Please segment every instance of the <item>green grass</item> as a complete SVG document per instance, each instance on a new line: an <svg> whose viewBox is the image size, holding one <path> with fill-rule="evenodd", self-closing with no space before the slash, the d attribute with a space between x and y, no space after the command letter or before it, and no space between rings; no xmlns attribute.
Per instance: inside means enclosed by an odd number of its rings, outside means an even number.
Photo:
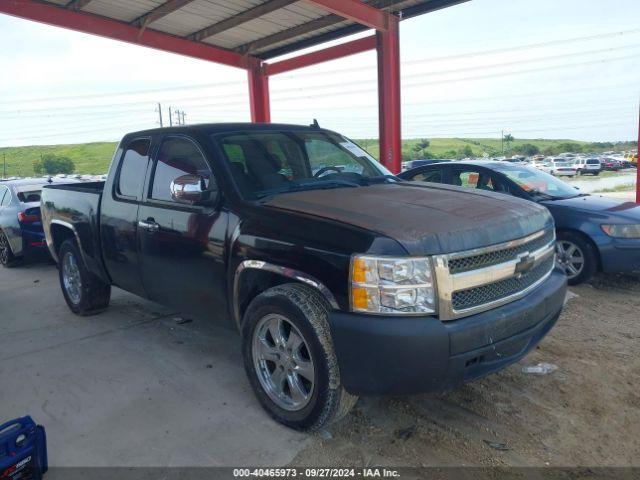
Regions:
<svg viewBox="0 0 640 480"><path fill-rule="evenodd" d="M403 140L402 151L403 159L434 157L432 158L459 157L462 149L470 146L473 156L481 157L485 154L494 157L502 155L502 144L499 138L434 138L429 140L430 144L426 151L426 155L417 155L412 148L421 140L417 139ZM629 143L622 143L614 145L598 146L593 145L589 142L566 139L515 139L508 147L505 143L505 155L509 155L514 149L525 144L532 144L539 148L540 152L554 155L561 153L562 144L571 143L578 144L584 151L593 152L598 152L612 150L628 150L635 147ZM379 145L377 140L354 140L378 159Z"/></svg>
<svg viewBox="0 0 640 480"><path fill-rule="evenodd" d="M33 162L39 159L41 155L50 154L70 157L75 164L77 173L99 174L106 173L116 146L116 142L98 142L94 143L42 146L8 147L0 148L0 178L2 174L2 166L3 154L6 159L6 176L25 176L34 175ZM481 156L486 153L490 156L497 156L501 154L501 139L480 138L476 139L456 138L436 138L429 139L430 145L422 157L437 157L441 158L459 155L461 150L469 146L474 156ZM524 139L517 139L510 144L511 149L523 144L528 143L535 145L543 152L548 149L558 149L561 144L569 142L579 144L583 149L592 151L615 150L625 150L631 148L630 144L619 144L614 147L610 146L599 148L594 148L587 142L568 140ZM414 138L403 141L402 151L404 160L419 157L412 149L419 140ZM364 139L355 141L377 158L379 154L378 140Z"/></svg>
<svg viewBox="0 0 640 480"><path fill-rule="evenodd" d="M0 148L0 177L2 176L3 158L6 158L6 176L25 176L34 175L33 162L40 159L40 155L51 154L70 157L75 164L77 173L100 174L106 172L117 144L113 142L99 142L95 143L41 146L9 147Z"/></svg>
<svg viewBox="0 0 640 480"><path fill-rule="evenodd" d="M630 183L628 184L618 185L618 186L607 188L596 190L595 189L594 193L603 193L624 192L628 192L635 191L636 187L634 183Z"/></svg>

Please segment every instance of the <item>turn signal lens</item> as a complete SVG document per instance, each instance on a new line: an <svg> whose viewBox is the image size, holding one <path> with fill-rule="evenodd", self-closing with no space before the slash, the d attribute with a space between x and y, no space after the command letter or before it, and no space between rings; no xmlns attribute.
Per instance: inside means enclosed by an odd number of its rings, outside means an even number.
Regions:
<svg viewBox="0 0 640 480"><path fill-rule="evenodd" d="M19 222L24 223L31 223L36 222L40 220L40 217L37 215L33 215L27 214L24 212L19 212L18 214L18 218Z"/></svg>

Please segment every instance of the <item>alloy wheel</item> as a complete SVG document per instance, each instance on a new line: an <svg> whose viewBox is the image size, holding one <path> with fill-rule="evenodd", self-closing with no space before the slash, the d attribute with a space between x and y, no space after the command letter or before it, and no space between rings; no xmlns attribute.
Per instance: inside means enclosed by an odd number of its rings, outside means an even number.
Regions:
<svg viewBox="0 0 640 480"><path fill-rule="evenodd" d="M8 241L4 233L0 233L0 263L4 265L8 264L9 256L9 246Z"/></svg>
<svg viewBox="0 0 640 480"><path fill-rule="evenodd" d="M573 242L566 240L558 240L556 243L557 263L563 268L568 278L572 279L580 274L584 268L585 262L584 252Z"/></svg>
<svg viewBox="0 0 640 480"><path fill-rule="evenodd" d="M257 323L253 336L252 345L254 367L260 383L262 387L272 401L280 408L290 411L297 411L303 409L310 401L314 392L315 380L315 369L308 345L301 333L287 318L279 314L268 314Z"/></svg>
<svg viewBox="0 0 640 480"><path fill-rule="evenodd" d="M81 302L82 283L79 268L75 256L70 252L66 252L62 260L62 269L63 283L66 293L73 304L77 305Z"/></svg>

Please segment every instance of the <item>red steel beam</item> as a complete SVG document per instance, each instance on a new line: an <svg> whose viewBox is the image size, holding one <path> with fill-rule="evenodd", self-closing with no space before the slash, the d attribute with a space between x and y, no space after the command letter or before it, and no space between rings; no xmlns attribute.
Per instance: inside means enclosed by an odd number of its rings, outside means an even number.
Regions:
<svg viewBox="0 0 640 480"><path fill-rule="evenodd" d="M268 75L266 73L262 61L256 58L251 58L249 62L248 75L250 103L251 121L255 123L270 123L270 107Z"/></svg>
<svg viewBox="0 0 640 480"><path fill-rule="evenodd" d="M385 31L388 27L390 14L366 4L358 0L305 0L309 3L314 4L329 12L379 31Z"/></svg>
<svg viewBox="0 0 640 480"><path fill-rule="evenodd" d="M265 65L266 74L270 76L309 66L363 52L375 49L377 45L376 35L372 35L363 38L348 42L321 50L302 55L285 60Z"/></svg>
<svg viewBox="0 0 640 480"><path fill-rule="evenodd" d="M401 121L400 76L399 22L398 17L391 17L389 24L389 29L384 32L377 32L378 72L379 119L380 162L395 174L401 172Z"/></svg>
<svg viewBox="0 0 640 480"><path fill-rule="evenodd" d="M0 12L21 18L64 28L161 50L200 59L211 61L230 66L241 68L247 68L247 58L229 50L187 40L175 36L149 29L140 34L140 30L134 26L118 21L83 12L77 12L31 0L0 0Z"/></svg>

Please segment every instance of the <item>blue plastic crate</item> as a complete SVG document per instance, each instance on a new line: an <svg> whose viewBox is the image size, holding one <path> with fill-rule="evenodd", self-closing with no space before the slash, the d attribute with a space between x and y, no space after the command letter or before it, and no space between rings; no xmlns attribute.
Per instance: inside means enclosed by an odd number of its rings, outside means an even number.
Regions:
<svg viewBox="0 0 640 480"><path fill-rule="evenodd" d="M0 426L0 480L40 480L47 469L46 437L44 427L37 425L30 417L26 416L8 422Z"/></svg>

